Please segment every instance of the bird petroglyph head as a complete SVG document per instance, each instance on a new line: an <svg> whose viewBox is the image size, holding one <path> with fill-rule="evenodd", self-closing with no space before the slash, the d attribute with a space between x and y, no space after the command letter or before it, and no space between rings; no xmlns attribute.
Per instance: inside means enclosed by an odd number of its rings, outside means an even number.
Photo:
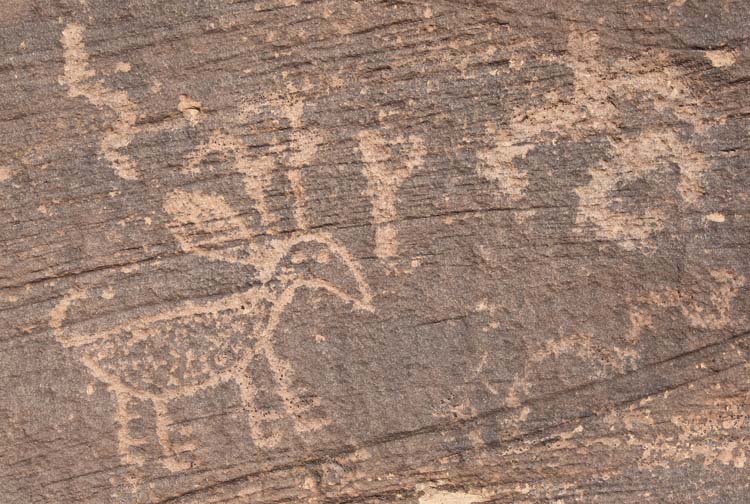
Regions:
<svg viewBox="0 0 750 504"><path fill-rule="evenodd" d="M372 294L355 260L347 249L328 235L319 232L318 234L304 234L272 243L265 251L264 263L276 265L272 270L261 266L258 271L262 282L277 282L288 285L324 290L350 304L357 310L373 311Z"/></svg>

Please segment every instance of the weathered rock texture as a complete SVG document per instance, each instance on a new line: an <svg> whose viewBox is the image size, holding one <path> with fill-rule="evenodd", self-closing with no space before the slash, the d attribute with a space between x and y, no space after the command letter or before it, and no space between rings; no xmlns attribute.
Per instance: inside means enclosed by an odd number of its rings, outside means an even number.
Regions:
<svg viewBox="0 0 750 504"><path fill-rule="evenodd" d="M4 0L0 1L0 499L3 503L538 502L747 502L750 489L750 3L746 0L446 1L238 0Z"/></svg>

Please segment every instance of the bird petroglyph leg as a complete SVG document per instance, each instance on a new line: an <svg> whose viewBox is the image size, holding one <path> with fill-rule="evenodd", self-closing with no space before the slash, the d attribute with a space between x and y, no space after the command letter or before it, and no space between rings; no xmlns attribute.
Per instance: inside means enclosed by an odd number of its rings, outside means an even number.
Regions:
<svg viewBox="0 0 750 504"><path fill-rule="evenodd" d="M250 369L244 368L238 371L234 379L239 389L242 403L247 415L250 436L254 444L259 447L265 449L269 449L275 447L279 443L281 436L276 424L283 416L276 412L272 411L259 411L256 398L257 390L252 380L248 375Z"/></svg>
<svg viewBox="0 0 750 504"><path fill-rule="evenodd" d="M167 401L159 399L152 399L152 403L155 411L156 433L164 455L162 460L166 468L173 472L186 469L192 466L189 462L182 462L177 459L177 454L175 450L173 442L171 441L169 429L171 417L169 415Z"/></svg>
<svg viewBox="0 0 750 504"><path fill-rule="evenodd" d="M118 446L118 453L122 461L128 464L143 465L146 459L141 454L132 450L138 447L134 439L131 435L129 425L131 420L135 420L139 418L130 413L130 407L133 397L126 393L121 393L115 392L117 412L118 432L117 438Z"/></svg>

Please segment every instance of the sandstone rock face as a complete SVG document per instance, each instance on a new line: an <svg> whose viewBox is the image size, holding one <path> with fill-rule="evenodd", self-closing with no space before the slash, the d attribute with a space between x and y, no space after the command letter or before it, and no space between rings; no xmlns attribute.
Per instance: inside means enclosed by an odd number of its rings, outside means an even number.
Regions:
<svg viewBox="0 0 750 504"><path fill-rule="evenodd" d="M238 0L3 0L0 4L0 429L0 501L10 503L272 503L689 502L746 503L750 490L750 4L745 0L449 1Z"/></svg>

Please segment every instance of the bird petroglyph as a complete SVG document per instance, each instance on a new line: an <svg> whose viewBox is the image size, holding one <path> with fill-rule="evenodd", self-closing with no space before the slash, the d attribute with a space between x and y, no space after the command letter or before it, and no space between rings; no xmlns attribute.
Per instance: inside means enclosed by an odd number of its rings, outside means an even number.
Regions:
<svg viewBox="0 0 750 504"><path fill-rule="evenodd" d="M311 416L310 411L317 403L307 404L293 388L293 366L274 349L274 333L282 320L284 312L301 289L323 292L336 297L356 310L373 311L372 294L354 260L344 247L325 234L306 234L288 238L274 239L260 247L255 247L246 259L238 259L230 255L223 259L230 262L240 260L256 266L260 284L244 291L208 301L185 301L167 309L121 321L87 321L66 323L71 309L89 296L85 291L72 288L51 313L50 326L56 339L65 347L73 350L94 377L106 384L115 395L118 415L118 451L125 463L144 463L132 450L138 446L127 425L134 419L129 405L136 400L150 402L155 412L157 435L164 450L164 465L173 471L185 468L187 464L179 460L179 450L170 440L170 401L227 383L236 384L248 415L250 435L255 445L268 448L278 443L280 434L274 431L274 423L283 418L291 421L297 433L323 428L327 421ZM254 358L264 359L273 376L275 392L283 404L283 411L263 410L256 402L257 390L249 373ZM340 271L345 271L350 278L346 287L340 286ZM196 210L191 214L197 219L206 218L205 210ZM195 199L195 206L205 205L206 197L198 195ZM334 278L314 274L317 266ZM181 208L176 219L185 219L187 214ZM222 258L210 253L212 260ZM338 263L338 271L331 263Z"/></svg>

